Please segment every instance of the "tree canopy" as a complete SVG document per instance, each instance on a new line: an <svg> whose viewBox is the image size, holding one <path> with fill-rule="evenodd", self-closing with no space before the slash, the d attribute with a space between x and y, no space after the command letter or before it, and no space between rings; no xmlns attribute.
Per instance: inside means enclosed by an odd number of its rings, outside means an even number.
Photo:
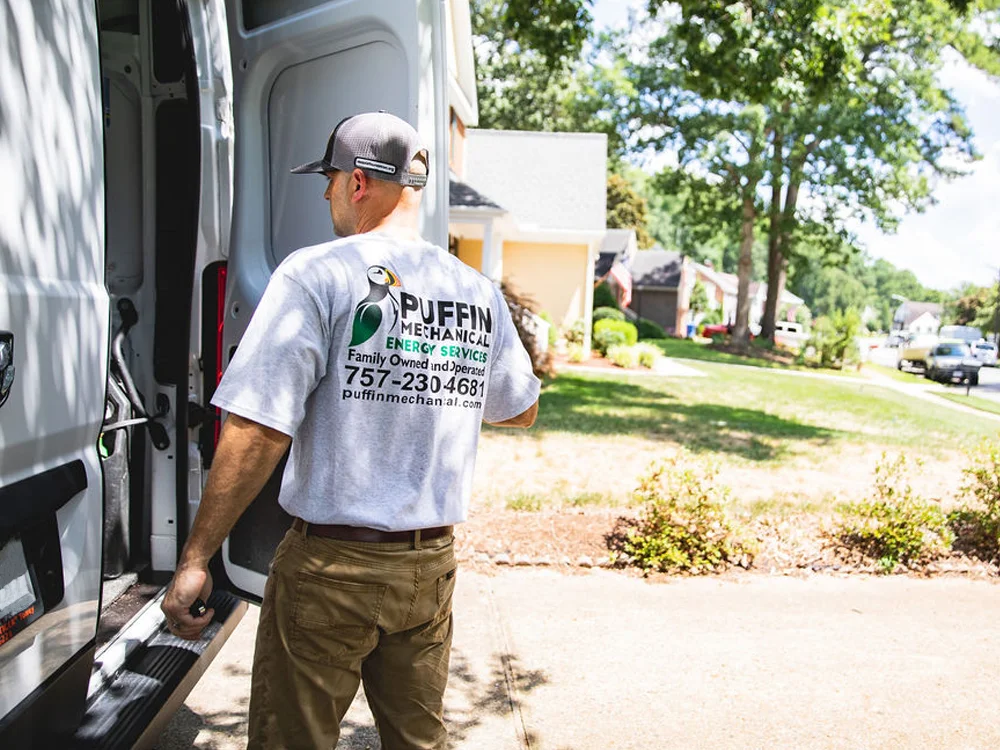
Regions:
<svg viewBox="0 0 1000 750"><path fill-rule="evenodd" d="M987 74L1000 75L999 0L789 0L778 4L761 0L651 0L626 33L596 36L586 0L502 3L497 0L477 0L474 14L482 123L489 127L607 132L613 169L622 175L651 156L675 154L676 166L628 183L646 202L646 223L652 238L699 260L710 258L740 277L736 334L747 336L750 279L769 282L763 333L773 331L778 299L786 283L821 312L870 308L883 328L897 297L928 299L942 296L921 286L913 275L865 256L847 230L860 221L892 231L904 213L926 209L939 182L961 175L978 157L964 111L938 74L955 50Z"/></svg>

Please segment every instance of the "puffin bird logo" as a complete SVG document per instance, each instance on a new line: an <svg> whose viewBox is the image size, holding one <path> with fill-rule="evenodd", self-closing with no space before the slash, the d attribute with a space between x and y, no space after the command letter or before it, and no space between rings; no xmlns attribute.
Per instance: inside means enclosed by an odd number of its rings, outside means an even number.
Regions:
<svg viewBox="0 0 1000 750"><path fill-rule="evenodd" d="M356 307L353 321L352 336L349 347L353 347L363 344L372 338L381 326L384 320L392 319L390 330L396 325L399 317L399 303L390 291L391 287L401 287L400 277L386 267L379 265L373 265L366 270L370 288L369 293Z"/></svg>

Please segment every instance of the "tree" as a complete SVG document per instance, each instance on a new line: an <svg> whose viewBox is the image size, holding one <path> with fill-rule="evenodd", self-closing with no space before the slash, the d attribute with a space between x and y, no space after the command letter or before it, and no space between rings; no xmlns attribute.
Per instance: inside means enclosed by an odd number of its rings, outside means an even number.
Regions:
<svg viewBox="0 0 1000 750"><path fill-rule="evenodd" d="M984 310L988 313L986 317L991 317L993 312L992 304L995 290L987 287L980 287L970 284L964 284L945 305L945 318L950 324L959 325L974 325L976 320L982 318Z"/></svg>
<svg viewBox="0 0 1000 750"><path fill-rule="evenodd" d="M626 109L634 94L622 61L597 61L603 40L593 38L592 19L589 12L590 0L555 0L504 2L497 0L477 0L472 5L472 14L480 126L499 129L556 132L600 132L608 135L610 160L616 166L626 150L617 111Z"/></svg>
<svg viewBox="0 0 1000 750"><path fill-rule="evenodd" d="M690 311L695 315L706 312L710 308L708 295L704 285L700 280L695 282L690 296L689 307Z"/></svg>
<svg viewBox="0 0 1000 750"><path fill-rule="evenodd" d="M681 0L659 15L658 37L632 52L631 74L640 93L634 123L645 130L639 145L676 150L683 168L724 187L740 204L740 300L735 333L738 340L746 341L749 276L753 267L754 234L759 217L767 218L769 282L763 333L771 334L801 215L841 227L850 218L873 220L888 230L898 221L900 210L920 209L928 203L935 180L960 174L954 164L976 156L962 110L935 77L950 42L975 51L979 61L992 59L976 33L972 17L961 14L942 0L792 0L778 4L756 0ZM809 212L800 208L799 197L808 191ZM655 0L649 4L654 11L666 4Z"/></svg>
<svg viewBox="0 0 1000 750"><path fill-rule="evenodd" d="M632 229L636 232L639 249L648 249L654 245L654 241L646 229L648 209L647 203L624 177L614 174L608 176L607 187L607 206L606 227Z"/></svg>

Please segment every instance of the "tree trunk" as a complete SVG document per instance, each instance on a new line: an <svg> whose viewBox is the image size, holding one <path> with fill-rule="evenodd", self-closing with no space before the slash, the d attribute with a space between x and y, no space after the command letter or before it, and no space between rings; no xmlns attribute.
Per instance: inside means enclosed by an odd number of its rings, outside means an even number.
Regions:
<svg viewBox="0 0 1000 750"><path fill-rule="evenodd" d="M781 194L785 173L784 139L780 128L775 130L771 174L771 197L770 224L768 228L767 251L767 298L764 303L764 316L760 322L760 336L774 342L774 322L777 318L778 302L771 291L775 288L779 270L782 266L781 245Z"/></svg>
<svg viewBox="0 0 1000 750"><path fill-rule="evenodd" d="M733 334L733 343L741 348L746 348L749 343L749 324L750 302L749 290L753 266L752 254L754 241L754 233L757 214L754 195L756 182L748 187L744 194L741 231L740 254L738 268L738 292L736 318Z"/></svg>
<svg viewBox="0 0 1000 750"><path fill-rule="evenodd" d="M793 240L792 235L796 222L795 216L801 180L801 175L797 175L789 182L781 224L781 234L778 248L778 272L775 281L769 280L769 298L771 294L770 284L773 284L774 305L776 311L785 288L787 278L788 260L793 249Z"/></svg>

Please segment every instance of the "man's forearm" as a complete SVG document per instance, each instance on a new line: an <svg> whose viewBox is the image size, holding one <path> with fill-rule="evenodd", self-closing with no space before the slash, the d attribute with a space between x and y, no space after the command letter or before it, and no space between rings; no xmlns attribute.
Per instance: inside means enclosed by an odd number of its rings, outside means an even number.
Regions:
<svg viewBox="0 0 1000 750"><path fill-rule="evenodd" d="M528 428L532 426L537 418L538 408L537 400L531 407L521 414L517 416L502 422L492 423L487 423L494 427L519 428Z"/></svg>
<svg viewBox="0 0 1000 750"><path fill-rule="evenodd" d="M290 444L291 439L282 433L236 415L230 415L224 426L199 508L188 540L182 554L179 566L193 565L204 566L219 548L239 518L267 481Z"/></svg>

